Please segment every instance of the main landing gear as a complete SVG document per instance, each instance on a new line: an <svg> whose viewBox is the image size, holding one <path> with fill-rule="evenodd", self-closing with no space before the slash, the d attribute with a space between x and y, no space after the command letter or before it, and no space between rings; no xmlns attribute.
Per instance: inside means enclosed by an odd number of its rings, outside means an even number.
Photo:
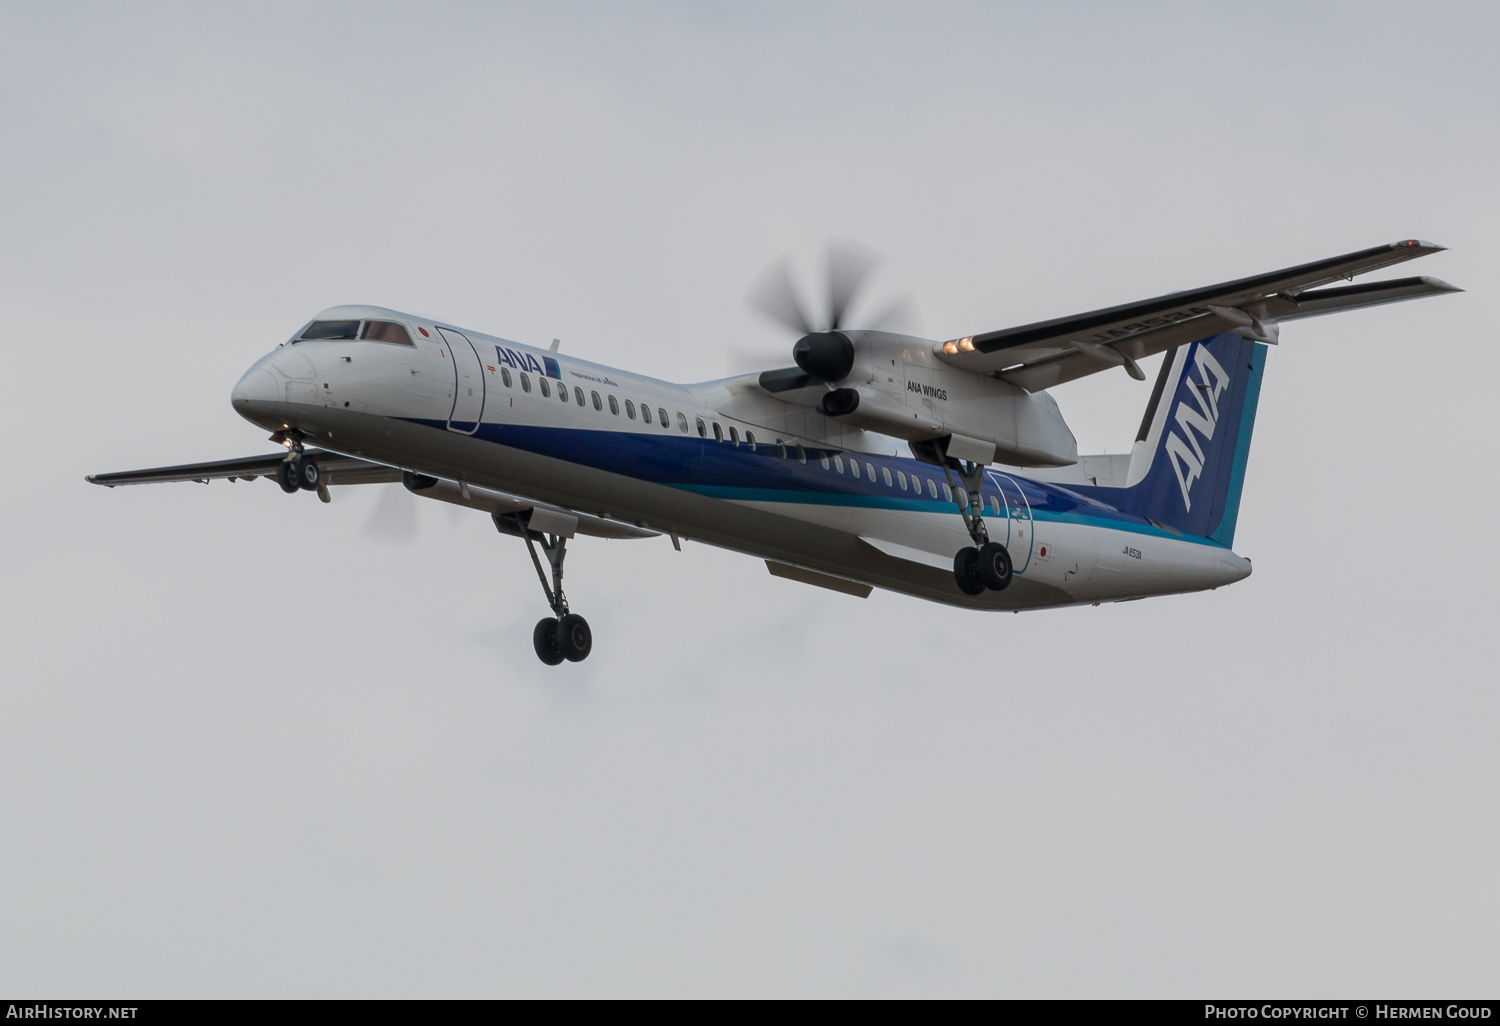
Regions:
<svg viewBox="0 0 1500 1026"><path fill-rule="evenodd" d="M514 524L500 515L495 516L496 527L507 533L521 533L524 539L550 607L555 615L538 621L533 632L533 644L539 658L545 665L557 665L565 661L580 662L591 653L592 635L588 623L581 615L570 612L562 586L563 566L566 554L567 538L533 531L523 524ZM539 547L551 568L551 583L538 553Z"/></svg>
<svg viewBox="0 0 1500 1026"><path fill-rule="evenodd" d="M943 461L943 468L954 494L964 525L974 544L959 550L954 559L954 574L958 587L967 595L976 596L987 590L1003 590L1011 583L1013 572L1011 560L1004 544L990 541L982 514L983 465L949 458Z"/></svg>

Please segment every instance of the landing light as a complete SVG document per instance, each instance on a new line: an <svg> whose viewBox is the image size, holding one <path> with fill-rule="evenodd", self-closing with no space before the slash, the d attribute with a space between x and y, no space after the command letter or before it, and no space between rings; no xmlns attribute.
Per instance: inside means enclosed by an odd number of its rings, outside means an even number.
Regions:
<svg viewBox="0 0 1500 1026"><path fill-rule="evenodd" d="M953 341L948 341L943 344L942 349L945 354L952 355L956 354L958 352L957 343Z"/></svg>
<svg viewBox="0 0 1500 1026"><path fill-rule="evenodd" d="M974 347L972 337L964 337L958 341L958 349L965 352L970 352L974 351Z"/></svg>

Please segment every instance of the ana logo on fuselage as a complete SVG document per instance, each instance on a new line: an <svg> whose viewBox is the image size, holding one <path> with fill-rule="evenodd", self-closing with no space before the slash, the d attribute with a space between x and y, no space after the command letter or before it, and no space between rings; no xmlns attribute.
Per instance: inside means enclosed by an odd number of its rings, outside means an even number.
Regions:
<svg viewBox="0 0 1500 1026"><path fill-rule="evenodd" d="M534 356L528 353L522 353L496 344L497 360L517 370L528 370L540 375L557 379L561 378L559 366L556 360L551 358L543 358L545 365Z"/></svg>
<svg viewBox="0 0 1500 1026"><path fill-rule="evenodd" d="M1195 381L1185 371L1184 376L1193 405L1185 399L1177 403L1173 417L1182 432L1169 431L1164 448L1176 474L1186 509L1191 510L1191 489L1202 473L1206 462L1204 445L1213 439L1219 417L1218 401L1230 380L1227 373L1205 346L1198 345L1194 359L1201 380ZM1201 435L1204 444L1200 444L1197 435Z"/></svg>

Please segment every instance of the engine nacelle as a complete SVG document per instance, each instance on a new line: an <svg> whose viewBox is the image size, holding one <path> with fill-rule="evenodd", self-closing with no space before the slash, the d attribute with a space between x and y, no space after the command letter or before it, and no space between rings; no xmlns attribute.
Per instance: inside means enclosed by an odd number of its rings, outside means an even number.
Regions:
<svg viewBox="0 0 1500 1026"><path fill-rule="evenodd" d="M981 454L993 442L993 461L1019 466L1064 466L1077 462L1077 443L1053 399L1045 392L1030 393L1005 381L953 368L934 359L930 340L872 331L837 332L850 340L853 356L849 371L821 401L819 411L836 420L916 443L950 436L968 452Z"/></svg>

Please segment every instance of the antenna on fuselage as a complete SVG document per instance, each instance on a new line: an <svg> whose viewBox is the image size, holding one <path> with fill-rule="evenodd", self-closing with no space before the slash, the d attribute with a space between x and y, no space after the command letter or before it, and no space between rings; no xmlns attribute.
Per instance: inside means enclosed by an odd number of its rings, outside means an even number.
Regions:
<svg viewBox="0 0 1500 1026"><path fill-rule="evenodd" d="M559 350L560 344L560 338L554 338L549 348L550 351L555 353Z"/></svg>

